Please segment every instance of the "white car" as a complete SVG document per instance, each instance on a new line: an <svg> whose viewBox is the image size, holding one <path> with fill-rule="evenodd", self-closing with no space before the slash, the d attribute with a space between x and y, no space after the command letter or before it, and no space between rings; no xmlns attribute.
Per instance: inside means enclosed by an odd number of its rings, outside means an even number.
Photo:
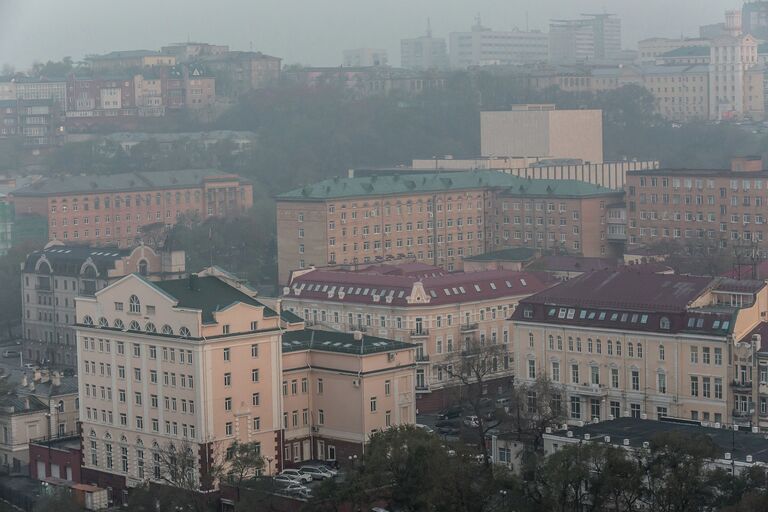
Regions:
<svg viewBox="0 0 768 512"><path fill-rule="evenodd" d="M465 426L473 428L477 428L479 425L479 420L477 416L474 415L464 416L463 422Z"/></svg>
<svg viewBox="0 0 768 512"><path fill-rule="evenodd" d="M277 475L272 478L276 484L283 486L287 486L293 484L300 484L296 479L287 475Z"/></svg>
<svg viewBox="0 0 768 512"><path fill-rule="evenodd" d="M327 466L321 464L321 465L316 466L316 468L328 475L330 477L335 477L338 475L338 471Z"/></svg>
<svg viewBox="0 0 768 512"><path fill-rule="evenodd" d="M434 430L428 426L423 424L417 424L419 423L415 424L414 423L414 427L423 430L428 433L434 433Z"/></svg>
<svg viewBox="0 0 768 512"><path fill-rule="evenodd" d="M287 476L301 483L307 483L312 482L313 479L311 475L302 472L298 469L285 469L279 474L282 476Z"/></svg>
<svg viewBox="0 0 768 512"><path fill-rule="evenodd" d="M309 475L315 480L322 480L327 479L333 476L328 472L323 471L319 468L314 466L303 466L298 469L303 473Z"/></svg>

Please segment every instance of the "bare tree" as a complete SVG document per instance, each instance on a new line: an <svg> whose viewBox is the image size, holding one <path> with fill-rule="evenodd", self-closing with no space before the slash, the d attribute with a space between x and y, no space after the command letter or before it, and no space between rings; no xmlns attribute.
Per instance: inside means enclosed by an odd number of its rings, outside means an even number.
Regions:
<svg viewBox="0 0 768 512"><path fill-rule="evenodd" d="M230 476L232 483L236 484L239 488L242 484L244 480L253 478L259 475L263 469L265 464L264 458L261 454L260 444L252 442L248 443L242 443L236 440L227 450L226 459L224 463L224 471Z"/></svg>
<svg viewBox="0 0 768 512"><path fill-rule="evenodd" d="M486 440L487 433L500 424L500 420L496 419L488 420L483 416L485 397L487 391L486 387L489 381L502 376L499 372L502 368L504 357L509 354L507 344L493 343L475 337L465 338L463 349L456 356L444 362L442 368L459 386L460 397L468 403L477 419L477 425L475 429L477 435L476 442L484 461L485 467L489 467L490 461Z"/></svg>
<svg viewBox="0 0 768 512"><path fill-rule="evenodd" d="M563 387L553 382L546 377L540 377L532 383L514 385L511 392L510 403L503 413L496 413L500 417L502 430L517 433L520 439L527 439L532 441L534 449L538 449L541 445L546 428L560 425L565 419L565 413L562 403L565 392Z"/></svg>

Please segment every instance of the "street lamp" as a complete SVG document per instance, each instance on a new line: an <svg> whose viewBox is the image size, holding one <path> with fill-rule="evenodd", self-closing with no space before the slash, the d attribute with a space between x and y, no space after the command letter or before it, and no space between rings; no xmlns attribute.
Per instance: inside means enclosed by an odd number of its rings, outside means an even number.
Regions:
<svg viewBox="0 0 768 512"><path fill-rule="evenodd" d="M268 464L267 469L267 475L271 475L272 474L271 465L272 461L274 460L273 457L269 456L266 458Z"/></svg>

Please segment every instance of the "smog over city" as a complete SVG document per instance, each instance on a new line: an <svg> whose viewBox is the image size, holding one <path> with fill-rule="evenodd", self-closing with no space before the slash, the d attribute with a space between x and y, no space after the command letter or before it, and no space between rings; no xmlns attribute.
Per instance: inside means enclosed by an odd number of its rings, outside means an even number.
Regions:
<svg viewBox="0 0 768 512"><path fill-rule="evenodd" d="M0 0L0 511L269 512L758 512L768 506L768 0L577 0L261 1L139 0L127 3Z"/></svg>

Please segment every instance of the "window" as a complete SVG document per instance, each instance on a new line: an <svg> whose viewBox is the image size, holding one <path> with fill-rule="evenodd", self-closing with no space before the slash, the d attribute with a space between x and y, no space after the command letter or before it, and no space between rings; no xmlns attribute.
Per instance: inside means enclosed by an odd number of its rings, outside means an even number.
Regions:
<svg viewBox="0 0 768 512"><path fill-rule="evenodd" d="M252 369L252 382L256 383L259 382L259 369Z"/></svg>
<svg viewBox="0 0 768 512"><path fill-rule="evenodd" d="M374 396L370 398L370 411L371 413L375 413L377 410L377 398Z"/></svg>
<svg viewBox="0 0 768 512"><path fill-rule="evenodd" d="M318 378L317 381L317 393L319 394L323 394L324 386L323 380L322 378Z"/></svg>
<svg viewBox="0 0 768 512"><path fill-rule="evenodd" d="M132 313L140 313L141 311L141 306L139 298L135 295L131 295L129 299L129 312Z"/></svg>
<svg viewBox="0 0 768 512"><path fill-rule="evenodd" d="M699 395L699 383L698 376L691 376L690 378L690 382L691 396L696 397Z"/></svg>
<svg viewBox="0 0 768 512"><path fill-rule="evenodd" d="M225 387L227 387L231 386L231 373L225 373L224 376L224 383Z"/></svg>
<svg viewBox="0 0 768 512"><path fill-rule="evenodd" d="M324 411L323 409L319 409L318 412L318 421L319 425L324 425L325 423L325 416Z"/></svg>
<svg viewBox="0 0 768 512"><path fill-rule="evenodd" d="M658 381L658 389L659 393L664 394L666 394L667 391L666 376L664 373L660 373L657 377Z"/></svg>
<svg viewBox="0 0 768 512"><path fill-rule="evenodd" d="M632 370L631 373L632 386L632 390L639 391L640 389L640 383L639 370Z"/></svg>
<svg viewBox="0 0 768 512"><path fill-rule="evenodd" d="M252 405L255 406L259 406L260 404L260 393L257 392L252 394Z"/></svg>
<svg viewBox="0 0 768 512"><path fill-rule="evenodd" d="M536 365L535 360L528 360L528 378L531 379L536 379Z"/></svg>
<svg viewBox="0 0 768 512"><path fill-rule="evenodd" d="M581 402L580 397L574 396L570 398L570 402L571 418L574 419L581 419Z"/></svg>
<svg viewBox="0 0 768 512"><path fill-rule="evenodd" d="M690 362L693 363L698 363L698 347L694 346L693 346L691 347L690 348Z"/></svg>
<svg viewBox="0 0 768 512"><path fill-rule="evenodd" d="M257 358L259 355L258 345L257 344L253 344L252 346L251 344L251 357L253 358ZM251 329L254 330L256 329Z"/></svg>
<svg viewBox="0 0 768 512"><path fill-rule="evenodd" d="M232 436L233 434L233 424L232 422L229 422L225 423L225 435L228 436Z"/></svg>
<svg viewBox="0 0 768 512"><path fill-rule="evenodd" d="M225 411L231 411L232 409L232 398L230 397L226 397L224 400L224 407Z"/></svg>
<svg viewBox="0 0 768 512"><path fill-rule="evenodd" d="M228 362L229 360L230 362L230 349L228 348L224 348L223 351L223 360ZM224 327L229 327L227 326L226 326Z"/></svg>

